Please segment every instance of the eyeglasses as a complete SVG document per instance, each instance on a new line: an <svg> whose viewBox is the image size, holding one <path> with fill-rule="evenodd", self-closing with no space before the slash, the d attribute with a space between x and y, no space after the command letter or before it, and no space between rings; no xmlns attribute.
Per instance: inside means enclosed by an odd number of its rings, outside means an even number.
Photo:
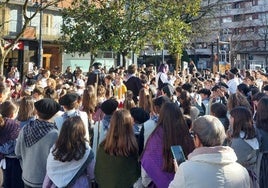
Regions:
<svg viewBox="0 0 268 188"><path fill-rule="evenodd" d="M196 135L196 133L194 131L190 130L189 132L192 138L194 139Z"/></svg>

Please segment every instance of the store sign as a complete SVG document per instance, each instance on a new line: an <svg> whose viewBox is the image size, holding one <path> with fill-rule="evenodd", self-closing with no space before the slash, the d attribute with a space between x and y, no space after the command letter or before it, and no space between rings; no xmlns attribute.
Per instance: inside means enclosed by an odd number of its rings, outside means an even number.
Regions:
<svg viewBox="0 0 268 188"><path fill-rule="evenodd" d="M13 50L23 50L24 49L24 45L23 41L17 41L19 42L15 43L12 49ZM3 47L7 48L12 44L12 40L6 40L5 42L5 46Z"/></svg>

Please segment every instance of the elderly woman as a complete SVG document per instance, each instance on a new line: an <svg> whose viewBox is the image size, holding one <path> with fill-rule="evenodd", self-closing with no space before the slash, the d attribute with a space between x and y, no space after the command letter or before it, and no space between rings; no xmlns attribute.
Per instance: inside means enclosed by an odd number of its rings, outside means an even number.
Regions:
<svg viewBox="0 0 268 188"><path fill-rule="evenodd" d="M236 162L237 158L236 154L230 147L226 146L221 146L225 138L225 130L221 122L215 117L209 115L205 115L195 120L192 127L191 132L194 142L196 148L193 152L188 155L188 161L181 163L176 172L174 179L169 186L170 188L181 187L179 188L188 187L195 187L202 188L213 187L244 188L249 187L250 181L248 173L246 169Z"/></svg>

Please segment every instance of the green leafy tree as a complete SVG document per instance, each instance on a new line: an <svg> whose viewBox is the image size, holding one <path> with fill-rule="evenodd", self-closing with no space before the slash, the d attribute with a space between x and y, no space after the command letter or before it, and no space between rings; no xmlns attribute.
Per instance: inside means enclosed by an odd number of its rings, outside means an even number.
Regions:
<svg viewBox="0 0 268 188"><path fill-rule="evenodd" d="M89 52L92 54L96 54L98 50L112 50L120 53L123 57L123 64L126 65L126 56L131 51L137 51L140 47L144 45L147 36L153 24L149 19L147 12L149 5L144 1L136 0L128 1L124 0L118 1L96 1L74 1L70 7L63 10L63 17L64 23L62 28L63 38L65 42L65 47L68 53L78 52L82 55Z"/></svg>
<svg viewBox="0 0 268 188"><path fill-rule="evenodd" d="M188 41L188 37L191 32L191 21L195 20L198 16L198 12L200 9L200 0L167 0L163 1L157 0L141 1L143 0L96 1L77 1L73 2L72 6L63 10L63 17L64 23L62 29L63 37L66 49L68 53L78 52L81 54L89 53L94 54L99 50L112 50L120 53L123 57L123 64L125 67L126 61L125 57L130 51L137 52L144 48L145 44L152 44L157 49L167 49L172 53L181 54L184 46Z"/></svg>
<svg viewBox="0 0 268 188"><path fill-rule="evenodd" d="M156 28L156 32L152 33L152 37L151 40L156 48L161 49L166 49L172 54L176 57L176 72L181 65L180 60L183 50L186 44L189 43L189 37L192 31L192 27L191 23L199 16L200 6L200 0L182 0L180 1L168 0L161 3L161 9L155 9L151 11L157 11L152 14L154 15L158 15L158 19L160 19L160 22ZM156 4L155 6L160 6Z"/></svg>

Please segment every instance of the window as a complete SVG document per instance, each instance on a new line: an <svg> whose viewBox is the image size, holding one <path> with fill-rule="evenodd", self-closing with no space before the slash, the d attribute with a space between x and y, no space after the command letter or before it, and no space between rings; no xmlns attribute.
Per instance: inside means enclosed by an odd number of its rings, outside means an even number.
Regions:
<svg viewBox="0 0 268 188"><path fill-rule="evenodd" d="M42 26L48 28L52 28L53 26L53 16L48 14L44 14L43 17L43 21Z"/></svg>
<svg viewBox="0 0 268 188"><path fill-rule="evenodd" d="M237 2L233 4L233 9L237 9L241 8L241 4L238 2Z"/></svg>
<svg viewBox="0 0 268 188"><path fill-rule="evenodd" d="M254 33L255 30L254 27L248 27L250 28L246 28L246 33Z"/></svg>
<svg viewBox="0 0 268 188"><path fill-rule="evenodd" d="M253 15L245 15L245 20L253 20Z"/></svg>
<svg viewBox="0 0 268 188"><path fill-rule="evenodd" d="M245 46L248 47L252 47L253 45L253 41L247 41L246 43L245 41Z"/></svg>
<svg viewBox="0 0 268 188"><path fill-rule="evenodd" d="M252 2L245 2L244 6L245 8L249 8L252 7Z"/></svg>
<svg viewBox="0 0 268 188"><path fill-rule="evenodd" d="M264 20L268 20L268 13L260 13L259 15L259 19Z"/></svg>
<svg viewBox="0 0 268 188"><path fill-rule="evenodd" d="M224 17L226 18L222 18L222 22L224 23L228 23L232 22L232 18L230 17Z"/></svg>
<svg viewBox="0 0 268 188"><path fill-rule="evenodd" d="M258 5L258 0L252 0L252 5L254 6Z"/></svg>
<svg viewBox="0 0 268 188"><path fill-rule="evenodd" d="M223 9L227 11L232 9L232 5L231 4L227 4L223 7L225 8Z"/></svg>
<svg viewBox="0 0 268 188"><path fill-rule="evenodd" d="M49 34L47 35L53 34L53 16L49 14L45 14L44 13L42 22L42 26L44 29L44 34Z"/></svg>
<svg viewBox="0 0 268 188"><path fill-rule="evenodd" d="M242 15L241 14L239 15L234 15L234 21L242 21L243 19Z"/></svg>
<svg viewBox="0 0 268 188"><path fill-rule="evenodd" d="M242 29L240 28L235 28L234 31L234 35L238 35L242 33Z"/></svg>
<svg viewBox="0 0 268 188"><path fill-rule="evenodd" d="M258 29L258 33L263 34L264 34L268 33L268 29L265 27L260 28Z"/></svg>

